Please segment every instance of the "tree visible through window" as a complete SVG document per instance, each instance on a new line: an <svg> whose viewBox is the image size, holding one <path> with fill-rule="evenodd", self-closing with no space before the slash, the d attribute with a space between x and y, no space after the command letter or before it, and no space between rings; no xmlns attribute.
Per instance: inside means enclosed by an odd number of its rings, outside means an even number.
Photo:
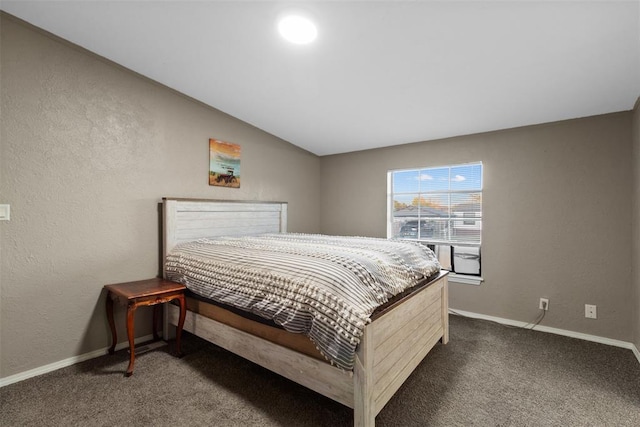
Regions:
<svg viewBox="0 0 640 427"><path fill-rule="evenodd" d="M451 245L481 247L482 215L482 162L468 164L393 171L388 172L388 218L387 237L415 240L429 245L439 256L442 265L446 268L450 267L450 249Z"/></svg>

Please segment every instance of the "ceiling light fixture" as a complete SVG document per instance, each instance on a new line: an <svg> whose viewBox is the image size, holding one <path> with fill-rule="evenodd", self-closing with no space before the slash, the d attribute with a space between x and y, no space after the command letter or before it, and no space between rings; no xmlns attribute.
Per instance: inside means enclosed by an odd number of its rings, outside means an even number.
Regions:
<svg viewBox="0 0 640 427"><path fill-rule="evenodd" d="M283 38L291 42L297 44L308 44L315 40L317 36L317 30L315 25L308 19L298 15L290 15L281 19L278 24L278 29Z"/></svg>

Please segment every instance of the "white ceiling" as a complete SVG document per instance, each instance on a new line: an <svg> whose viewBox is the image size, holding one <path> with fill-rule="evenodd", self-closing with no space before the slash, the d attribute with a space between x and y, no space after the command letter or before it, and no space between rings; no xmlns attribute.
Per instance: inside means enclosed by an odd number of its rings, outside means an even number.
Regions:
<svg viewBox="0 0 640 427"><path fill-rule="evenodd" d="M640 93L640 1L356 1L350 2L248 1L1 1L0 8L11 14L318 155L326 155L495 130L632 109ZM292 45L281 39L276 28L276 17L291 9L303 11L317 23L319 35L314 43L306 46Z"/></svg>

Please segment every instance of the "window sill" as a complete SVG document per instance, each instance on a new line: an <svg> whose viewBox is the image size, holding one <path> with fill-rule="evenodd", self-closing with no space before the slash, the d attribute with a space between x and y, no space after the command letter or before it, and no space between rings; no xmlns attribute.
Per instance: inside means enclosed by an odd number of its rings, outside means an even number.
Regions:
<svg viewBox="0 0 640 427"><path fill-rule="evenodd" d="M484 279L482 277L476 276L467 275L450 272L448 276L448 281L458 283L478 286L482 283Z"/></svg>

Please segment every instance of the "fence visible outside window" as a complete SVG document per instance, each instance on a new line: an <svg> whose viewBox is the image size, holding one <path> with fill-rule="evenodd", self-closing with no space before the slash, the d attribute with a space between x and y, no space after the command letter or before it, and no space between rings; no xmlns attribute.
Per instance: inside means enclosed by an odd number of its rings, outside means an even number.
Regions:
<svg viewBox="0 0 640 427"><path fill-rule="evenodd" d="M467 164L404 170L388 171L388 216L387 237L414 240L427 244L437 253L443 267L450 270L452 248L462 248L466 247L481 248L482 214L482 163Z"/></svg>

